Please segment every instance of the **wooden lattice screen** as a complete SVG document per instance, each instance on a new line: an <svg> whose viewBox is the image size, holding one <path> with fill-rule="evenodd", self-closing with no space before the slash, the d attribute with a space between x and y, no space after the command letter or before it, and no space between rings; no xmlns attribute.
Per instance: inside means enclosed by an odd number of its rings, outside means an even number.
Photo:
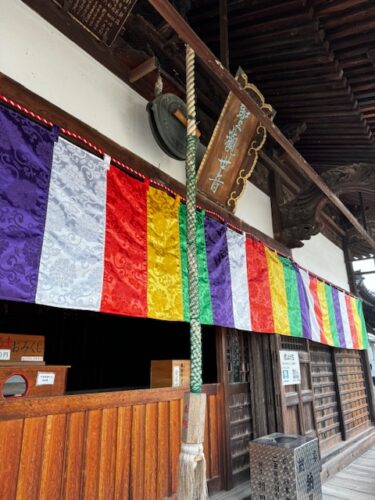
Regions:
<svg viewBox="0 0 375 500"><path fill-rule="evenodd" d="M342 440L342 436L340 423L339 404L337 390L337 382L335 374L334 361L332 357L332 352L329 347L314 343L310 343L311 368L312 384L314 393L317 430L322 450L328 448L334 444Z"/></svg>
<svg viewBox="0 0 375 500"><path fill-rule="evenodd" d="M366 393L366 389L365 376L360 351L340 349L335 354L336 361L338 382L343 414L343 421L347 439L370 425L369 405Z"/></svg>

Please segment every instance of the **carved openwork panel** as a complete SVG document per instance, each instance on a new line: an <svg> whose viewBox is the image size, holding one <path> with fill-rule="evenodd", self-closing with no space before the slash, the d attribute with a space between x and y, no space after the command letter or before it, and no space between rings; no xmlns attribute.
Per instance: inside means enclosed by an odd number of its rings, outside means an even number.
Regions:
<svg viewBox="0 0 375 500"><path fill-rule="evenodd" d="M227 335L227 362L229 382L232 383L241 383L249 381L249 346L247 337L248 333L233 329L229 329Z"/></svg>

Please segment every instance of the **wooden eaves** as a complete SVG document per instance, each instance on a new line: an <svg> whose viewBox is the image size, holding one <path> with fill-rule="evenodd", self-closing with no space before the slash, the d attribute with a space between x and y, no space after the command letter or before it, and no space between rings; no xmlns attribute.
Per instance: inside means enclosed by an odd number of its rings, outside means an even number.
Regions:
<svg viewBox="0 0 375 500"><path fill-rule="evenodd" d="M222 85L229 91L232 91L241 101L259 120L264 125L268 132L273 138L283 149L288 155L292 163L297 169L305 174L327 197L330 201L347 219L366 240L375 250L375 242L356 218L330 189L315 171L284 135L281 131L262 111L254 100L240 87L238 83L228 70L221 63L171 4L168 0L148 0L149 2L175 31L181 39L191 47L204 64L218 81Z"/></svg>

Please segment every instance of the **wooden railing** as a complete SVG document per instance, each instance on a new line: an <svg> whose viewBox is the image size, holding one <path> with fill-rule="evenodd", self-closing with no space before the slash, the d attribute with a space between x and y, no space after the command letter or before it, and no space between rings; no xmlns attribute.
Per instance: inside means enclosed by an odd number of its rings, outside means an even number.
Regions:
<svg viewBox="0 0 375 500"><path fill-rule="evenodd" d="M69 500L80 499L157 500L167 498L176 492L181 429L183 390L167 388L145 390L75 395L24 400L9 400L0 403L0 496L2 500L64 499ZM220 484L221 454L220 434L221 430L219 405L220 395L220 385L214 384L203 386L207 395L207 411L205 441L205 453L207 461L207 474L210 480Z"/></svg>

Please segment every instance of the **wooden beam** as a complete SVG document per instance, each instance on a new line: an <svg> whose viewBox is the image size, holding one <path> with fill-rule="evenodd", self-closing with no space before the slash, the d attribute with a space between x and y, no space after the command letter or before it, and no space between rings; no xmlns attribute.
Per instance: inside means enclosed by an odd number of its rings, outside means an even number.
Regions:
<svg viewBox="0 0 375 500"><path fill-rule="evenodd" d="M205 44L197 35L169 2L165 0L149 0L149 2L169 24L176 32L185 43L189 44L196 54L211 71L218 80L228 91L232 91L239 99L259 120L266 128L268 132L279 145L287 152L295 167L303 172L310 180L316 184L327 197L340 211L365 239L375 250L375 242L358 221L335 194L331 191L327 185L316 172L307 162L282 133L281 131L259 107L257 104L220 62Z"/></svg>
<svg viewBox="0 0 375 500"><path fill-rule="evenodd" d="M155 56L152 56L143 62L138 66L130 71L129 76L129 83L133 83L137 81L156 69L157 69L157 60Z"/></svg>

